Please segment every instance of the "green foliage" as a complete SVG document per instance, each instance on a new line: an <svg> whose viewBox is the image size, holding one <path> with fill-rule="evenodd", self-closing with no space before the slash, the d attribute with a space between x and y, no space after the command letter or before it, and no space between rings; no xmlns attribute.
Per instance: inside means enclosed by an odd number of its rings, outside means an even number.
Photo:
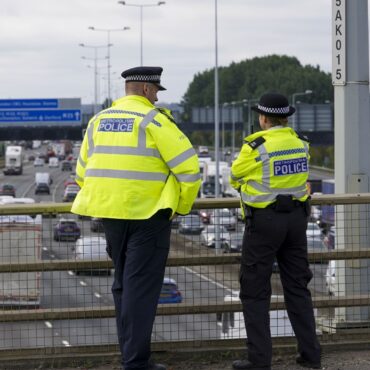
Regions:
<svg viewBox="0 0 370 370"><path fill-rule="evenodd" d="M311 146L310 149L310 164L312 165L329 168L334 169L334 146Z"/></svg>
<svg viewBox="0 0 370 370"><path fill-rule="evenodd" d="M291 98L292 94L298 92L302 92L306 90L312 90L313 94L300 97L300 100L309 103L322 103L326 100L333 100L333 89L331 81L331 74L321 71L319 67L310 65L302 66L297 58L284 55L269 55L271 56L259 57L245 60L238 63L233 63L227 67L219 67L220 105L224 102L239 101L245 99L257 99L264 93L270 91L280 92ZM184 117L190 118L191 107L214 106L214 69L195 74L193 81L190 84L183 98L183 103L185 110Z"/></svg>

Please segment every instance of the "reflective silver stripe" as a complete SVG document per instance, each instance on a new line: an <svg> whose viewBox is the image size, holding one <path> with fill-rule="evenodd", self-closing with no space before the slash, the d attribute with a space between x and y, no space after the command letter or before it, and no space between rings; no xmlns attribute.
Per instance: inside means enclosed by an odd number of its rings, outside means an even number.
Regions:
<svg viewBox="0 0 370 370"><path fill-rule="evenodd" d="M185 151L176 157L171 160L167 162L168 167L171 168L175 167L182 163L193 156L196 155L194 148L189 148L189 149Z"/></svg>
<svg viewBox="0 0 370 370"><path fill-rule="evenodd" d="M301 142L303 143L306 154L307 156L309 153L309 146L307 142L303 141Z"/></svg>
<svg viewBox="0 0 370 370"><path fill-rule="evenodd" d="M79 155L78 160L78 161L81 166L81 167L85 168L86 166L86 162L83 161L81 155Z"/></svg>
<svg viewBox="0 0 370 370"><path fill-rule="evenodd" d="M239 181L239 178L235 177L231 172L230 175L231 179L235 181Z"/></svg>
<svg viewBox="0 0 370 370"><path fill-rule="evenodd" d="M289 193L293 195L297 192L306 191L306 185L298 186L300 187L288 188L270 188L263 185L253 180L246 182L255 189L255 190L266 193L273 193L278 194L285 193Z"/></svg>
<svg viewBox="0 0 370 370"><path fill-rule="evenodd" d="M146 146L146 132L145 130L146 128L158 113L157 109L153 109L145 115L141 122L139 124L139 128L138 147L141 148L145 148Z"/></svg>
<svg viewBox="0 0 370 370"><path fill-rule="evenodd" d="M196 173L198 174L174 174L174 175L179 182L195 182L199 180L201 178L200 173Z"/></svg>
<svg viewBox="0 0 370 370"><path fill-rule="evenodd" d="M87 154L88 158L92 156L94 152L94 143L93 138L94 124L90 124L87 130L86 135L87 133L88 143L89 149Z"/></svg>
<svg viewBox="0 0 370 370"><path fill-rule="evenodd" d="M75 180L82 182L85 180L77 175L75 176Z"/></svg>
<svg viewBox="0 0 370 370"><path fill-rule="evenodd" d="M292 194L288 188L286 192L273 193L260 195L249 195L243 192L241 193L241 197L243 201L243 202L254 203L258 203L271 202L275 200L277 195L280 193L290 194L296 198L298 199L301 198L307 194L306 191L297 192L293 194Z"/></svg>
<svg viewBox="0 0 370 370"><path fill-rule="evenodd" d="M257 150L259 152L262 163L262 184L266 186L266 187L270 187L270 178L271 180L270 171L270 162L269 155L266 148L264 144L258 147Z"/></svg>
<svg viewBox="0 0 370 370"><path fill-rule="evenodd" d="M139 148L133 147L111 146L107 146L99 145L95 147L94 153L103 154L129 155L146 156L160 158L160 154L158 150L153 148Z"/></svg>
<svg viewBox="0 0 370 370"><path fill-rule="evenodd" d="M165 182L168 176L167 174L155 172L145 172L135 171L123 170L101 169L87 169L84 177L100 177L111 178L122 179L137 180L160 181Z"/></svg>

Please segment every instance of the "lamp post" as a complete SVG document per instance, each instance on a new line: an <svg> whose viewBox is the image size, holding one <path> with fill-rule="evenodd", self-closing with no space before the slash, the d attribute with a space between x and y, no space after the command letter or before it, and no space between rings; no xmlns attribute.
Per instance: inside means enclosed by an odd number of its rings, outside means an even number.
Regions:
<svg viewBox="0 0 370 370"><path fill-rule="evenodd" d="M118 3L122 5L127 6L139 7L140 9L140 64L142 67L143 63L143 8L146 7L153 7L163 5L165 4L165 1L158 1L157 3L151 4L134 4L128 3L125 1L118 1Z"/></svg>
<svg viewBox="0 0 370 370"><path fill-rule="evenodd" d="M93 111L95 115L98 98L98 86L97 88L98 81L97 62L100 59L106 59L104 58L98 58L97 54L97 50L100 48L104 48L106 46L102 45L87 45L83 43L80 43L79 46L81 47L94 49L94 58L89 58L84 56L80 57L85 60L93 60L94 62L94 107Z"/></svg>
<svg viewBox="0 0 370 370"><path fill-rule="evenodd" d="M306 90L303 92L293 93L292 96L292 106L295 107L296 97L299 96L303 96L312 94L314 92L311 90ZM297 129L296 128L296 115L293 115L293 130Z"/></svg>
<svg viewBox="0 0 370 370"><path fill-rule="evenodd" d="M112 32L116 32L125 31L130 29L130 27L117 28L113 29L103 28L97 28L93 26L91 26L87 28L94 31L102 32L106 32L107 34L107 65L108 83L108 87L107 91L108 97L108 105L112 104L111 103L111 91L110 70L111 66L110 63L110 47L114 45L110 43L110 33Z"/></svg>

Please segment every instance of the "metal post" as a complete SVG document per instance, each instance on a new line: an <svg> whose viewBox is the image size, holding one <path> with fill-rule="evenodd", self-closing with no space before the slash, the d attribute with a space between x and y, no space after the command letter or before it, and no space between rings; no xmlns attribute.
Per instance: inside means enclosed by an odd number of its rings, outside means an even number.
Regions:
<svg viewBox="0 0 370 370"><path fill-rule="evenodd" d="M335 109L335 193L364 193L369 192L370 163L368 153L368 146L370 141L369 118L369 55L368 0L351 1L340 0L332 0L332 36L333 68L332 75L334 87ZM354 207L342 206L336 208L336 216L335 225L337 233L336 240L339 249L349 245L355 245L365 249L369 249L369 217L363 216L370 213L367 206L358 206ZM370 266L369 261L350 263L350 261L336 261L336 281L339 295L368 294L368 273ZM338 321L369 321L369 308L336 308L336 316Z"/></svg>
<svg viewBox="0 0 370 370"><path fill-rule="evenodd" d="M140 5L140 65L143 66L143 7L144 6Z"/></svg>
<svg viewBox="0 0 370 370"><path fill-rule="evenodd" d="M231 156L231 161L233 160L235 151L235 116L235 108L236 102L233 101L231 104L232 106L232 140L231 147L232 145Z"/></svg>
<svg viewBox="0 0 370 370"><path fill-rule="evenodd" d="M215 177L215 196L217 199L220 195L219 178L219 87L218 64L218 34L217 11L217 0L215 0L215 71L214 75L215 81L214 103L215 111L215 160L216 164ZM216 224L215 227L215 246L216 254L221 252L220 230L219 223L218 211L216 208L215 213Z"/></svg>
<svg viewBox="0 0 370 370"><path fill-rule="evenodd" d="M107 46L108 50L107 53L108 59L107 57L108 66L107 70L108 74L107 79L108 77L108 106L112 105L111 104L111 91L110 74L110 67L111 69L110 62L110 30L107 30Z"/></svg>

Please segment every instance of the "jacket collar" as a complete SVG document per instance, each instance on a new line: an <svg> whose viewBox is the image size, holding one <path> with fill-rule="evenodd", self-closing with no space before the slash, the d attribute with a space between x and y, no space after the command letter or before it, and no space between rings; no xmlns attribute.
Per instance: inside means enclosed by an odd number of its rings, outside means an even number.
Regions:
<svg viewBox="0 0 370 370"><path fill-rule="evenodd" d="M155 108L155 106L146 98L142 96L136 95L127 95L116 100L112 103L112 107L123 104L129 101L135 102L139 102L146 105L151 108Z"/></svg>

